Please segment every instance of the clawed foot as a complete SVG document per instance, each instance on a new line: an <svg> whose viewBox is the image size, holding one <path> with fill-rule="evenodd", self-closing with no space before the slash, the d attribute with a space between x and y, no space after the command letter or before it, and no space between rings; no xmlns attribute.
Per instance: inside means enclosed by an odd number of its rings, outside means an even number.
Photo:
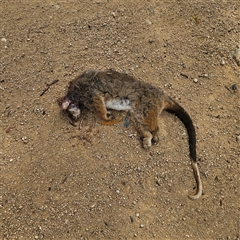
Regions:
<svg viewBox="0 0 240 240"><path fill-rule="evenodd" d="M149 137L145 137L143 140L143 148L145 149L149 149L152 145L151 140L153 139Z"/></svg>
<svg viewBox="0 0 240 240"><path fill-rule="evenodd" d="M158 134L154 134L156 135L153 135L153 139L152 139L154 143L158 143L159 142L159 138Z"/></svg>

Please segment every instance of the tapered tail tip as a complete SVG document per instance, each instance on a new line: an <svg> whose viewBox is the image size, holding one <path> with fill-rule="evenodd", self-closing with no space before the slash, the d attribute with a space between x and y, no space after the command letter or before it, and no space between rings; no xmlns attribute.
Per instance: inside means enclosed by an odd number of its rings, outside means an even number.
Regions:
<svg viewBox="0 0 240 240"><path fill-rule="evenodd" d="M202 184L199 171L198 166L196 162L192 161L192 166L195 179L197 186L197 191L195 195L191 195L187 196L190 198L188 199L195 200L199 199L202 195Z"/></svg>
<svg viewBox="0 0 240 240"><path fill-rule="evenodd" d="M192 200L196 200L200 198L202 195L202 189L199 189L197 193L194 195L189 195L188 198Z"/></svg>

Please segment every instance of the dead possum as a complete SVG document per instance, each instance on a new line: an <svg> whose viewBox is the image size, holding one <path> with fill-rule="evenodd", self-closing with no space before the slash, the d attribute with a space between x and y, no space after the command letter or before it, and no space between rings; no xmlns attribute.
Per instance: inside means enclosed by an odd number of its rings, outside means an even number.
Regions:
<svg viewBox="0 0 240 240"><path fill-rule="evenodd" d="M72 119L78 120L81 114L81 108L84 107L93 111L102 119L106 121L112 120L111 113L107 110L111 109L121 111L127 111L130 119L136 129L142 140L143 148L147 149L151 147L152 142L159 142L159 134L158 117L164 109L165 110L176 115L184 124L188 132L189 142L190 157L197 188L195 195L189 196L192 199L198 199L202 194L202 184L196 158L196 135L192 120L188 114L179 104L169 97L165 95L162 91L147 83L138 80L133 77L126 74L117 72L113 70L102 71L92 70L84 72L79 76L70 82L67 95L60 100L61 109L69 114Z"/></svg>

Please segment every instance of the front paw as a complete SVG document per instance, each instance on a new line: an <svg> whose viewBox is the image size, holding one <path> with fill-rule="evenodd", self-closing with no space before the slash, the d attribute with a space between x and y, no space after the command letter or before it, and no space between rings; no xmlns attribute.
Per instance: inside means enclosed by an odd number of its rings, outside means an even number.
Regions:
<svg viewBox="0 0 240 240"><path fill-rule="evenodd" d="M154 134L156 135L153 135L153 139L152 139L155 144L159 142L159 138L158 134Z"/></svg>
<svg viewBox="0 0 240 240"><path fill-rule="evenodd" d="M149 138L145 137L143 140L143 148L145 149L149 149L152 145L151 141L152 139L148 137Z"/></svg>

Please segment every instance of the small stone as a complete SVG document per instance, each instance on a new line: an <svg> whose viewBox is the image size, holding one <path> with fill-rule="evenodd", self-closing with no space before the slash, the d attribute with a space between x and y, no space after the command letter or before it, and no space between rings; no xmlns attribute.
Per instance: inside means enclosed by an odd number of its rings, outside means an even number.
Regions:
<svg viewBox="0 0 240 240"><path fill-rule="evenodd" d="M146 22L150 25L153 23L151 21L147 19Z"/></svg>
<svg viewBox="0 0 240 240"><path fill-rule="evenodd" d="M236 91L237 89L237 84L233 84L231 88L232 88L232 90Z"/></svg>
<svg viewBox="0 0 240 240"><path fill-rule="evenodd" d="M209 77L207 73L205 73L203 74L198 76L204 78L208 78Z"/></svg>
<svg viewBox="0 0 240 240"><path fill-rule="evenodd" d="M240 142L240 136L239 134L236 138L237 142Z"/></svg>
<svg viewBox="0 0 240 240"><path fill-rule="evenodd" d="M195 83L199 82L198 81L198 79L194 78L193 81Z"/></svg>
<svg viewBox="0 0 240 240"><path fill-rule="evenodd" d="M227 63L223 60L222 59L221 64L222 66L226 64Z"/></svg>
<svg viewBox="0 0 240 240"><path fill-rule="evenodd" d="M2 38L1 40L2 42L6 42L7 41L6 38Z"/></svg>
<svg viewBox="0 0 240 240"><path fill-rule="evenodd" d="M150 8L147 8L149 12L154 13L155 12L152 8L148 7Z"/></svg>
<svg viewBox="0 0 240 240"><path fill-rule="evenodd" d="M141 223L140 228L144 228L144 225L142 224Z"/></svg>
<svg viewBox="0 0 240 240"><path fill-rule="evenodd" d="M139 217L141 215L138 213L136 213L136 217Z"/></svg>
<svg viewBox="0 0 240 240"><path fill-rule="evenodd" d="M236 49L233 53L233 58L236 62L239 67L240 65L240 48Z"/></svg>
<svg viewBox="0 0 240 240"><path fill-rule="evenodd" d="M27 137L25 136L21 138L22 140L25 144L28 143Z"/></svg>

